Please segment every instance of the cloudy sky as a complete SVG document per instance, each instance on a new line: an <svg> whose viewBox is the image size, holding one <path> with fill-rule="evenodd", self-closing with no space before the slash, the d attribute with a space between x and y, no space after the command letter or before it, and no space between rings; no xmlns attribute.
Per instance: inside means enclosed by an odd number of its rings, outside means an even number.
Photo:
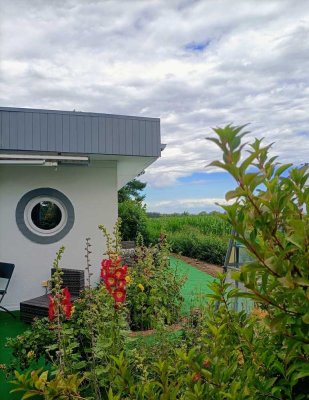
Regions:
<svg viewBox="0 0 309 400"><path fill-rule="evenodd" d="M214 210L214 203L223 200L225 192L233 187L233 182L226 174L205 169L205 165L219 156L216 147L204 139L211 134L211 127L232 123L237 124L250 123L251 136L265 137L265 142L275 142L273 152L280 156L281 161L297 163L309 161L309 0L303 0L134 0L52 0L0 0L0 105L8 106L87 111L157 117L161 118L162 142L168 144L161 157L142 178L147 181L147 205L149 211L172 212Z"/></svg>

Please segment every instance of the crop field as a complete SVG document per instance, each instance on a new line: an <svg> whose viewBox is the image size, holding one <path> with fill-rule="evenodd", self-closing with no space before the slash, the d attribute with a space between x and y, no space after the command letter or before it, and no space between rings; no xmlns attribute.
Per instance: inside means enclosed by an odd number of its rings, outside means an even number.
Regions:
<svg viewBox="0 0 309 400"><path fill-rule="evenodd" d="M223 265L228 242L228 238L231 230L230 225L225 221L216 215L178 215L176 216L163 216L156 218L148 218L147 223L147 229L149 238L152 243L156 242L161 233L165 233L167 237L173 252L219 265Z"/></svg>

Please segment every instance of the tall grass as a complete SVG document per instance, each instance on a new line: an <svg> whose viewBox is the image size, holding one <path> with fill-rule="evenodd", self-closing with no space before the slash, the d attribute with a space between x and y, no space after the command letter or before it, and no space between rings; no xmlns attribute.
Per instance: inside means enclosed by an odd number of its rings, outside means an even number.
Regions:
<svg viewBox="0 0 309 400"><path fill-rule="evenodd" d="M157 218L148 218L147 225L147 229L150 241L155 244L161 233L165 233L171 246L172 251L176 253L206 261L212 263L222 265L224 261L230 230L229 224L216 215L183 215L179 216L164 216Z"/></svg>

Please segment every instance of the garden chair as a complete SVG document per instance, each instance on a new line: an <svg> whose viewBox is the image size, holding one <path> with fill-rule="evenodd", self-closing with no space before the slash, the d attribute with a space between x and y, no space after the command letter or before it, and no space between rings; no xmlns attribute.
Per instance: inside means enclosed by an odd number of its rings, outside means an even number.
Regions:
<svg viewBox="0 0 309 400"><path fill-rule="evenodd" d="M36 317L40 318L48 316L48 310L49 302L48 293L35 298L24 301L20 303L20 319L25 323L32 323L34 318ZM62 268L63 275L62 276L62 280L63 282L62 287L66 287L69 289L71 296L71 301L74 302L78 298L81 291L84 290L84 270L68 269ZM51 277L55 270L53 268L51 271Z"/></svg>
<svg viewBox="0 0 309 400"><path fill-rule="evenodd" d="M0 303L1 303L6 293L15 267L15 265L13 264L8 263L0 262L0 277L1 281L2 279L6 280L6 284L4 288L5 289L0 289ZM16 316L10 311L6 308L0 304L0 308L8 313L14 318L16 318Z"/></svg>

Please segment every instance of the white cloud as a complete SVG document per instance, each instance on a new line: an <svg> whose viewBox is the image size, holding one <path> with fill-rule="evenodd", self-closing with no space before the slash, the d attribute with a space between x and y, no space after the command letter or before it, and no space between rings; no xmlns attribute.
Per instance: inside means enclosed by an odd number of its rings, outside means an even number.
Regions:
<svg viewBox="0 0 309 400"><path fill-rule="evenodd" d="M147 202L147 207L148 211L157 212L155 211L168 213L171 212L181 212L185 210L193 213L197 213L201 211L209 211L216 210L223 211L220 206L221 205L233 204L233 201L227 201L223 198L196 198L180 198L173 200L166 200L151 202Z"/></svg>
<svg viewBox="0 0 309 400"><path fill-rule="evenodd" d="M265 136L267 142L275 141L274 151L285 162L308 162L309 144L308 112L309 108L309 2L305 0L261 0L171 1L158 0L150 1L97 1L69 0L46 2L35 0L0 0L0 104L7 106L32 107L104 112L161 117L162 141L168 145L160 160L151 167L143 178L154 186L171 185L180 177L204 170L206 164L220 155L215 146L203 139L211 133L210 127L230 123L240 124L251 122L252 136ZM192 44L208 43L203 51L192 51Z"/></svg>

